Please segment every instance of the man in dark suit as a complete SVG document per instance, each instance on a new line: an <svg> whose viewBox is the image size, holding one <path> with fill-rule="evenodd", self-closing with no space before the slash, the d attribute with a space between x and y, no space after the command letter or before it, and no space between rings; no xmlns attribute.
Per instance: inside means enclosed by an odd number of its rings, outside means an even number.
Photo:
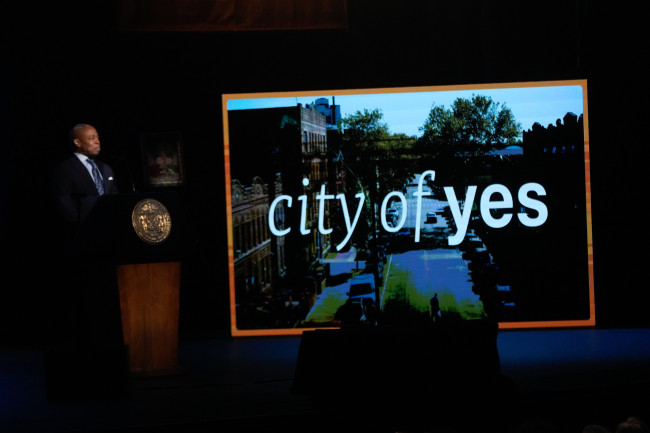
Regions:
<svg viewBox="0 0 650 433"><path fill-rule="evenodd" d="M123 391L126 360L121 324L115 265L110 254L97 249L88 239L100 238L107 239L111 237L110 228L102 224L93 224L88 217L97 204L102 195L119 193L114 171L110 166L97 158L101 151L100 140L96 128L88 124L77 124L71 129L69 138L74 152L56 166L53 172L52 189L55 212L63 226L59 233L62 237L63 253L53 260L59 260L61 285L65 289L58 292L53 304L58 321L58 328L54 337L62 343L61 348L71 348L72 354L65 352L52 354L48 366L49 388L58 391L84 388L84 392ZM100 383L98 379L68 383L65 374L56 372L56 367L68 363L83 363L96 369L105 380ZM94 372L87 371L86 375L95 376Z"/></svg>
<svg viewBox="0 0 650 433"><path fill-rule="evenodd" d="M70 130L70 140L74 150L72 154L65 159L55 168L53 185L55 204L58 214L66 225L77 226L83 223L100 196L104 194L115 194L119 193L113 169L107 164L97 159L101 150L100 140L96 128L88 124L77 124ZM99 173L98 185L94 182L92 162L97 166Z"/></svg>

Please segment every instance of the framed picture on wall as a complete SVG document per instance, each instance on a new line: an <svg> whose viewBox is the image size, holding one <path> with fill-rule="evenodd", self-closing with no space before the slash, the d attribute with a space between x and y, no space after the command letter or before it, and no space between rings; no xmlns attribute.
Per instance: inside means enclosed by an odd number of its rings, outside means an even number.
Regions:
<svg viewBox="0 0 650 433"><path fill-rule="evenodd" d="M185 181L182 151L182 142L180 132L167 132L165 133L142 133L140 136L141 148L144 166L143 168L144 178L144 183L146 187L171 187L183 185Z"/></svg>

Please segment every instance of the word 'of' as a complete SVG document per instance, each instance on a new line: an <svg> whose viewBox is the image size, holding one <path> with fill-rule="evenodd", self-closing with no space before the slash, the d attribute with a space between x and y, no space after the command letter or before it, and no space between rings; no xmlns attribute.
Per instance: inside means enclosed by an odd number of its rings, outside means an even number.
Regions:
<svg viewBox="0 0 650 433"><path fill-rule="evenodd" d="M513 198L508 188L500 184L492 184L485 188L480 199L480 211L483 221L492 228L503 228L512 220L513 214L504 212L498 217L492 215L491 210L502 209L511 209L513 205ZM316 194L316 200L319 204L318 231L322 234L330 234L334 229L324 227L325 215L325 200L340 200L347 232L345 238L335 247L339 252L350 239L359 219L365 199L365 194L361 191L354 196L359 201L354 217L351 223L345 194L330 195L325 193L325 185L321 185L320 194ZM466 234L477 189L477 186L468 186L464 205L462 210L452 186L443 187L457 229L456 233L448 237L448 244L452 246L462 242ZM538 216L532 217L523 211L517 214L518 219L525 227L540 227L549 218L546 204L529 196L532 191L539 196L545 196L546 192L542 185L531 182L523 185L518 189L517 198L522 207L535 210ZM399 191L393 191L385 196L382 203L380 215L382 227L387 231L393 233L399 231L406 221L407 207L406 197ZM435 178L435 170L426 170L419 178L417 191L412 194L417 198L414 242L419 242L422 204L422 197L432 195L431 191L423 191L423 184L425 177L430 176L432 182ZM275 210L280 201L286 201L288 208L292 207L293 197L286 195L280 195L274 199L270 206L268 220L271 233L277 236L285 236L291 231L291 226L280 230L275 225ZM387 206L393 196L400 200L404 210L396 226L390 226L386 218ZM302 195L297 198L301 203L300 233L305 236L311 232L307 227L307 195ZM303 186L309 185L309 179L303 178ZM502 199L494 199L494 194L499 194Z"/></svg>

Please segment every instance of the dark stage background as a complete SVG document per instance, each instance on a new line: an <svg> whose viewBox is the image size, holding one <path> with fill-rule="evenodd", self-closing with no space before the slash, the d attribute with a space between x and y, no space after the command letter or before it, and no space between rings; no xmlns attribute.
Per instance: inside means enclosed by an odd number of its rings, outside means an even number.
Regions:
<svg viewBox="0 0 650 433"><path fill-rule="evenodd" d="M0 313L2 338L23 342L50 339L59 314L57 296L65 289L56 278L53 224L46 196L49 170L66 149L66 135L73 123L86 122L96 126L102 138L102 155L118 157L115 169L130 169L137 189L143 189L139 133L181 132L187 183L178 189L192 227L189 252L183 261L180 324L181 338L228 333L229 321L221 93L417 86L578 79L588 79L595 282L597 321L599 327L641 327L650 325L646 280L645 159L648 84L643 60L646 49L639 10L586 1L518 2L455 2L348 0L345 28L319 29L138 31L119 28L116 13L119 3L104 0L89 2L24 2L2 5L3 48L0 66L2 153L0 160L0 244L3 250Z"/></svg>

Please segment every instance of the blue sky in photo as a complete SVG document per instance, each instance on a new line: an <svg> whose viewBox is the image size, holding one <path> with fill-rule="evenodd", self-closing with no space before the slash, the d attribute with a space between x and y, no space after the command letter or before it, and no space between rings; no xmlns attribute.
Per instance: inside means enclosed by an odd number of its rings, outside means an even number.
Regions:
<svg viewBox="0 0 650 433"><path fill-rule="evenodd" d="M451 108L454 100L458 98L470 98L474 95L482 95L491 97L493 101L506 106L511 110L524 131L529 130L536 121L545 127L551 124L555 124L557 119L562 119L567 112L571 112L579 116L585 112L583 101L583 88L579 83L556 85L546 83L524 87L482 88L465 88L458 90L423 90L419 87L417 91L407 88L393 89L381 89L353 91L309 92L242 94L225 95L228 110L283 107L312 104L319 98L327 98L330 104L334 103L341 106L341 113L344 117L360 111L378 109L383 113L383 122L387 124L391 133L401 133L420 136L419 128L423 125L433 105Z"/></svg>

